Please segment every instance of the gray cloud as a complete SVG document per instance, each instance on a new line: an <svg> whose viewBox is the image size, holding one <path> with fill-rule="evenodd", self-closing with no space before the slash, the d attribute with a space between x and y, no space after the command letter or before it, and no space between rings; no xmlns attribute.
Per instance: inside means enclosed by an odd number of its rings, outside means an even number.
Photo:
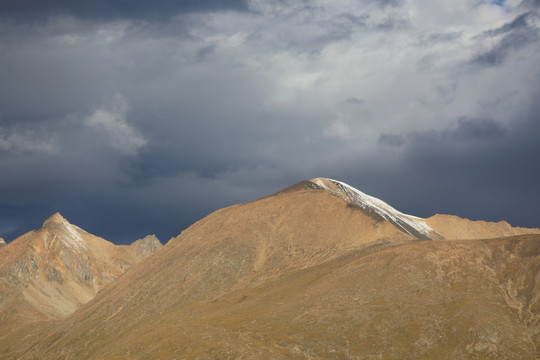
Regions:
<svg viewBox="0 0 540 360"><path fill-rule="evenodd" d="M45 139L34 131L33 129L22 129L17 126L11 126L8 128L0 128L0 152L9 153L31 153L36 152L51 153L55 151L55 145L52 141Z"/></svg>
<svg viewBox="0 0 540 360"><path fill-rule="evenodd" d="M135 154L141 147L145 146L147 142L137 129L131 126L127 121L128 105L124 97L120 94L115 94L111 102L103 107L95 110L84 120L86 126L99 132L100 138L104 138L110 146L128 154Z"/></svg>
<svg viewBox="0 0 540 360"><path fill-rule="evenodd" d="M458 125L456 129L450 131L449 133L451 137L456 139L459 141L468 141L489 140L498 139L504 136L507 131L503 126L493 119L474 119L460 118L458 121Z"/></svg>
<svg viewBox="0 0 540 360"><path fill-rule="evenodd" d="M511 22L504 25L496 29L487 31L485 34L491 37L503 34L505 35L490 49L474 58L473 62L480 65L497 66L501 65L508 55L521 48L531 44L537 44L540 40L540 32L536 24L540 18L535 12L529 12L519 16Z"/></svg>
<svg viewBox="0 0 540 360"><path fill-rule="evenodd" d="M203 1L183 0L179 1L159 0L150 2L146 1L98 0L92 2L61 0L55 0L46 2L27 0L5 0L0 3L0 14L5 17L9 17L17 19L36 19L59 15L71 15L83 18L100 19L133 18L154 19L158 20L171 17L179 13L232 9L237 10L246 9L247 5L244 0L209 0Z"/></svg>
<svg viewBox="0 0 540 360"><path fill-rule="evenodd" d="M540 123L535 106L529 114L518 120L518 124L509 131L493 120L471 119L459 119L456 127L439 131L415 132L400 136L393 134L383 134L379 140L379 145L393 151L397 173L403 174L402 182L405 187L415 186L423 189L424 195L445 204L436 211L456 214L473 219L482 219L494 221L506 220L513 224L529 224L533 226L537 221L537 207L531 204L527 209L523 208L528 199L536 199L540 194L533 184L539 180L540 168L534 161L535 155L540 149L534 133L540 129ZM403 198L404 207L420 209L426 204L414 204L415 200L405 199L402 194L396 198ZM515 210L515 212L509 211L504 215L499 212L502 208ZM435 210L431 207L422 215L428 216Z"/></svg>
<svg viewBox="0 0 540 360"><path fill-rule="evenodd" d="M128 242L154 232L164 241L216 208L261 197L306 178L325 176L341 179L408 212L422 216L445 211L476 218L507 219L518 225L538 226L536 218L515 213L517 205L537 214L539 173L534 156L539 150L531 134L538 130L539 59L537 14L515 7L501 8L487 1L434 8L427 3L352 1L333 3L323 1L280 1L237 2L212 2L151 5L167 16L145 16L143 10L99 10L86 16L64 4L63 15L31 8L24 15L40 14L40 22L21 22L17 10L0 17L0 195L0 236L10 239L38 225L56 210L81 227L116 242ZM219 11L225 7L244 11Z"/></svg>
<svg viewBox="0 0 540 360"><path fill-rule="evenodd" d="M494 36L510 32L510 31L514 31L517 29L529 28L528 22L528 18L534 17L534 13L528 12L517 16L512 22L505 24L500 27L496 29L486 31L484 35L490 36Z"/></svg>
<svg viewBox="0 0 540 360"><path fill-rule="evenodd" d="M540 0L523 0L520 5L520 7L528 8L532 8L539 7L540 5Z"/></svg>

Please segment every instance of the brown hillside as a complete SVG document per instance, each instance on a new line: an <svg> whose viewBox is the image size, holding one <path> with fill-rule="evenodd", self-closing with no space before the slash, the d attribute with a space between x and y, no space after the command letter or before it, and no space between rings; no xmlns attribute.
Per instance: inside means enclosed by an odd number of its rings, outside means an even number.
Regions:
<svg viewBox="0 0 540 360"><path fill-rule="evenodd" d="M447 239L477 239L519 235L532 234L540 234L540 229L536 228L531 228L513 227L506 221L497 222L475 221L465 219L452 215L444 215L438 214L426 219L426 223L442 235Z"/></svg>
<svg viewBox="0 0 540 360"><path fill-rule="evenodd" d="M400 230L395 224L370 215L327 191L304 184L261 200L220 210L199 221L167 244L162 251L135 266L118 281L113 282L86 305L64 320L50 325L45 336L23 345L9 356L21 355L25 359L288 359L431 358L448 359L487 358L537 358L539 309L540 236L535 235L489 240L459 241L423 241Z"/></svg>
<svg viewBox="0 0 540 360"><path fill-rule="evenodd" d="M28 331L33 331L43 325L35 322L65 317L90 300L106 285L118 277L143 257L142 250L146 255L157 249L157 244L151 240L151 248L146 248L148 241L143 239L132 246L117 246L103 239L90 234L70 223L57 212L44 223L42 229L25 234L4 246L0 252L0 343L11 344L13 338L26 335ZM0 359L7 347L3 345L0 349Z"/></svg>

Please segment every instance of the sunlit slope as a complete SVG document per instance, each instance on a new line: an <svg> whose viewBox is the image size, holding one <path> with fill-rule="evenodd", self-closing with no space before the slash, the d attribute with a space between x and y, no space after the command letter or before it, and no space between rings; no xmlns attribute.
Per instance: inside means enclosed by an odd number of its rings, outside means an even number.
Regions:
<svg viewBox="0 0 540 360"><path fill-rule="evenodd" d="M0 359L7 355L13 348L17 349L17 342L37 332L40 328L46 326L43 322L65 317L90 300L106 285L117 278L133 265L162 246L156 238L144 238L129 246L118 246L91 234L70 223L57 212L46 221L41 229L24 234L0 249Z"/></svg>
<svg viewBox="0 0 540 360"><path fill-rule="evenodd" d="M484 240L429 240L363 208L308 180L260 200L219 210L191 226L157 253L132 269L107 287L91 301L69 317L51 327L46 335L21 350L22 358L121 359L213 359L399 358L536 358L538 341L538 294L540 235Z"/></svg>

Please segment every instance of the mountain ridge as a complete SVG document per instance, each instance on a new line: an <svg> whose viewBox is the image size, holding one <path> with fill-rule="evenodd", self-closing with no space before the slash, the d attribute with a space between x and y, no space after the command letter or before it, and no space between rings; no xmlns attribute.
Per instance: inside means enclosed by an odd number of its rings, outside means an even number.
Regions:
<svg viewBox="0 0 540 360"><path fill-rule="evenodd" d="M352 206L357 207L371 216L378 221L386 220L391 222L394 226L407 233L422 239L442 239L442 236L434 230L426 223L424 219L414 216L405 214L395 209L382 200L366 194L341 181L325 178L314 178L309 181L313 183L332 194L340 198Z"/></svg>
<svg viewBox="0 0 540 360"><path fill-rule="evenodd" d="M375 357L384 353L392 358L428 358L445 349L444 342L430 335L435 324L439 324L441 337L463 351L454 354L456 358L467 358L495 353L519 355L529 359L534 352L533 340L525 342L522 348L514 348L511 341L518 342L523 333L531 331L519 318L507 314L508 304L521 304L523 314L534 320L534 311L525 310L528 297L520 295L535 277L520 280L522 275L508 275L520 270L513 265L507 268L503 259L510 257L527 264L527 271L538 272L537 235L520 235L516 238L455 240L427 239L409 232L386 219L374 218L369 211L360 211L348 201L309 181L304 181L262 199L221 209L198 221L167 243L163 250L133 268L58 326L52 335L28 350L23 358L31 358L38 353L42 358L170 358L181 357L193 359L223 358L282 359ZM490 346L483 309L471 312L463 305L472 290L482 304L493 303L492 312L514 328L505 336L512 341L498 340ZM464 333L477 334L468 339L454 335L453 327ZM497 238L494 228L489 226L481 234ZM433 310L434 321L421 315L427 307ZM455 310L455 317L445 317L446 308ZM82 346L86 338L93 339L90 349ZM445 305L445 296L460 305ZM474 236L475 225L463 232ZM430 227L440 235L440 227ZM418 330L410 329L411 324L417 324Z"/></svg>
<svg viewBox="0 0 540 360"><path fill-rule="evenodd" d="M540 234L527 234L539 229L512 228L509 224L480 222L438 215L425 219L410 216L372 200L367 204L358 193L324 178L322 187L308 179L261 199L220 209L198 221L170 240L162 250L136 264L70 315L47 324L42 322L28 330L38 341L14 335L7 338L12 346L3 353L8 358L34 359L171 358L207 359L212 358L284 359L331 358L490 358L535 358L540 342L540 296L535 289L540 288ZM428 224L427 233L414 232L399 222L401 215ZM499 231L516 236L498 237ZM146 241L151 245L154 239L150 236ZM376 213L383 208L389 213Z"/></svg>

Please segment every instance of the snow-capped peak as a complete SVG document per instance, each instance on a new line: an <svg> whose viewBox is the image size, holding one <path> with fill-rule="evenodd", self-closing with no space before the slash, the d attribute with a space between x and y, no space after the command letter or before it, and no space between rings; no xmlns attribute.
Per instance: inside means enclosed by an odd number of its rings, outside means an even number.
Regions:
<svg viewBox="0 0 540 360"><path fill-rule="evenodd" d="M343 182L326 178L316 178L309 180L333 195L338 197L350 204L358 207L368 212L373 216L378 217L391 222L395 226L406 233L418 237L432 239L443 237L430 227L422 218L402 213L378 198L368 195Z"/></svg>

